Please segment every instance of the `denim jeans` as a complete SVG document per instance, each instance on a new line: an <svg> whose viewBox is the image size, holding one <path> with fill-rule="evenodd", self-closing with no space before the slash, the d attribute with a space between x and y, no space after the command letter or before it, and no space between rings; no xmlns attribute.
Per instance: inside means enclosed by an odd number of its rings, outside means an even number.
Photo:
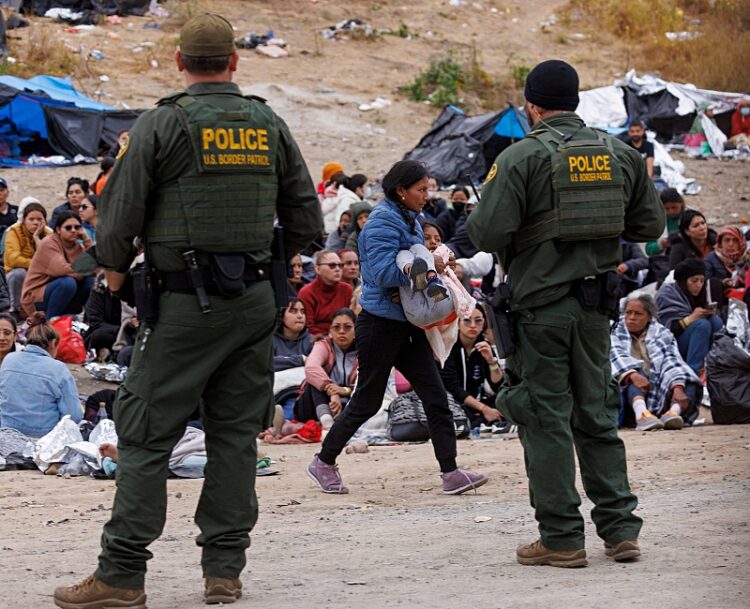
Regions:
<svg viewBox="0 0 750 609"><path fill-rule="evenodd" d="M392 366L396 367L409 381L423 404L434 451L442 472L448 472L456 469L456 437L452 414L448 405L447 395L430 347L423 331L407 322L393 320L373 315L363 309L356 322L356 345L358 354L359 370L358 384L351 399L334 423L323 443L319 456L324 463L332 464L359 427L380 409Z"/></svg>
<svg viewBox="0 0 750 609"><path fill-rule="evenodd" d="M68 314L74 315L81 312L87 300L94 281L94 277L87 277L77 281L74 277L67 276L57 278L48 283L44 291L44 302L35 304L38 310L43 310L47 318Z"/></svg>
<svg viewBox="0 0 750 609"><path fill-rule="evenodd" d="M703 318L693 322L677 338L678 347L681 355L689 366L699 375L701 370L704 366L706 356L712 344L713 334L722 329L723 325L721 320L718 316L714 315L708 318Z"/></svg>

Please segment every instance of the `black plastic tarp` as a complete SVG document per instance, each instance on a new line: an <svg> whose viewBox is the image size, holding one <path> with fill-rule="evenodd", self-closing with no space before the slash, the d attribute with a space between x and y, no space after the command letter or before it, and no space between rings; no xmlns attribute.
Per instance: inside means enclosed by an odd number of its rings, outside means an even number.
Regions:
<svg viewBox="0 0 750 609"><path fill-rule="evenodd" d="M118 14L142 16L147 12L151 0L25 0L21 1L15 0L0 0L0 5L8 6L18 9L31 12L42 17L50 8L66 8L76 12L91 11L108 15Z"/></svg>
<svg viewBox="0 0 750 609"><path fill-rule="evenodd" d="M89 157L96 157L101 149L106 149L113 145L119 132L129 128L138 116L138 112L132 111L108 111L104 112L65 107L44 106L43 110L47 124L49 146L56 152L72 159L79 154Z"/></svg>

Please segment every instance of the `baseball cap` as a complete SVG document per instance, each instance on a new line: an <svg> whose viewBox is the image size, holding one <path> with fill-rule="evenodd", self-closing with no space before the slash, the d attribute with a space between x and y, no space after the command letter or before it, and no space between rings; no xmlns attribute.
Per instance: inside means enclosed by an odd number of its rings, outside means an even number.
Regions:
<svg viewBox="0 0 750 609"><path fill-rule="evenodd" d="M231 55L235 49L233 28L227 19L217 14L205 13L191 18L182 28L180 34L180 51L186 55L197 57L213 57Z"/></svg>
<svg viewBox="0 0 750 609"><path fill-rule="evenodd" d="M7 189L8 187L7 182L4 178L0 178L0 188Z"/></svg>

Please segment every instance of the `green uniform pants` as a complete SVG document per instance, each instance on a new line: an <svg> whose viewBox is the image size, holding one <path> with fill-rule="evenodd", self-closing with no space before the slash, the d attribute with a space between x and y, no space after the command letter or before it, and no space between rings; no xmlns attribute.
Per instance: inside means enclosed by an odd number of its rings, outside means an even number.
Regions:
<svg viewBox="0 0 750 609"><path fill-rule="evenodd" d="M114 406L114 418L118 434L119 463L116 475L117 489L111 520L104 527L97 577L112 586L142 590L147 561L152 555L146 547L161 534L166 518L168 463L173 448L184 432L188 418L203 397L203 418L208 459L202 491L194 519L201 532L196 541L202 548L203 575L236 579L246 564L245 551L250 543L249 534L257 520L258 506L254 488L257 456L256 436L270 424L273 402L272 334L276 317L270 282L264 281L250 285L239 298L229 300L211 296L212 313L200 313L195 295L167 292L160 296L160 319L149 329L141 326L127 378L120 390Z"/></svg>
<svg viewBox="0 0 750 609"><path fill-rule="evenodd" d="M580 497L576 489L574 450L578 457L583 485L587 495L595 505L591 514L599 536L609 543L637 539L643 521L633 513L638 501L629 488L624 445L617 432L619 397L611 373L609 354L609 324L606 317L596 312L584 310L575 298L568 296L556 302L519 313L517 322L518 336L517 352L509 362L509 368L522 379L521 383L501 391L497 400L498 409L519 426L519 435L523 445L531 499L543 544L549 549L563 551L581 549L585 544L583 519L579 511Z"/></svg>

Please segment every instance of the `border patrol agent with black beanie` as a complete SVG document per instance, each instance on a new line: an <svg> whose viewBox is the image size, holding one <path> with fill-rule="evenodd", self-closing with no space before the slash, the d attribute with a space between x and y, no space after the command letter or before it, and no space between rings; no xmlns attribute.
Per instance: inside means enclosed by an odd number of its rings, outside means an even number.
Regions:
<svg viewBox="0 0 750 609"><path fill-rule="evenodd" d="M579 511L580 499L575 483L575 457L577 453L585 492L593 502L592 518L609 556L619 561L635 559L640 553L638 537L642 522L633 512L638 503L629 486L624 445L617 433L619 395L609 368L609 316L616 312L614 268L621 262L620 237L637 243L658 238L664 228L664 213L640 155L624 143L587 127L574 112L578 104L578 75L572 66L556 59L539 64L527 75L525 111L532 129L525 139L502 151L489 172L482 192L482 202L467 220L468 233L480 250L497 252L508 274L510 309L515 320L516 350L508 365L518 378L511 388L502 389L495 404L504 415L518 425L524 450L532 506L539 524L540 540L517 548L517 561L524 565L587 566L583 519Z"/></svg>
<svg viewBox="0 0 750 609"><path fill-rule="evenodd" d="M141 115L131 130L127 148L121 152L100 200L97 233L97 255L113 291L119 290L134 256L131 246L136 235L143 238L158 289L158 320L142 322L134 348L132 363L114 406L119 452L116 495L111 519L104 527L98 570L80 585L55 590L54 598L59 607L145 607L144 579L150 543L161 535L166 515L166 484L170 454L184 432L187 419L201 399L208 460L203 487L196 513L207 603L232 602L241 596L240 576L258 513L255 484L257 434L270 425L273 406L272 336L276 312L269 274L274 215L284 227L285 250L290 257L308 245L320 232L322 218L313 183L298 148L286 125L261 99L245 97L231 79L238 62L232 25L217 14L203 14L193 18L183 26L175 62L186 78L187 90L160 100L157 108Z"/></svg>

